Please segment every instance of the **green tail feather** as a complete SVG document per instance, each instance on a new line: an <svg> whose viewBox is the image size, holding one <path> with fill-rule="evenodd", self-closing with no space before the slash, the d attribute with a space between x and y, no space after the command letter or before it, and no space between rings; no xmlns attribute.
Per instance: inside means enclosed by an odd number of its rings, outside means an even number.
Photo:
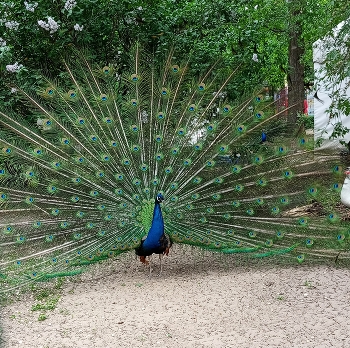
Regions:
<svg viewBox="0 0 350 348"><path fill-rule="evenodd" d="M195 80L190 72L190 63L181 64L173 59L171 53L162 67L136 47L131 56L134 67L118 75L122 68L115 65L95 67L79 52L74 52L70 60L64 63L67 70L64 81L44 79L45 83L37 87L37 92L17 87L29 111L26 119L13 111L0 111L0 210L1 284L4 292L38 277L44 279L80 273L87 265L139 247L151 224L154 198L159 193L164 194L163 212L166 232L174 242L189 244L229 254L246 253L258 257L293 255L298 262L317 257L334 259L338 252L349 248L349 224L337 216L333 209L338 201L343 179L338 157L319 153L314 149L313 140L307 137L294 137L271 101L263 102L253 96L241 102L231 101L225 87L235 78L235 69L223 77L220 62ZM317 201L324 207L314 216L305 208ZM262 130L269 136L266 142L261 141ZM348 258L346 251L341 257Z"/></svg>

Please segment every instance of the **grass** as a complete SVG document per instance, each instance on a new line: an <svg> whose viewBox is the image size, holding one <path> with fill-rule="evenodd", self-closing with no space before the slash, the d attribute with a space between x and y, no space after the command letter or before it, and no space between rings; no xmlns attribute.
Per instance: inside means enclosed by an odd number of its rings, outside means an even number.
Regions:
<svg viewBox="0 0 350 348"><path fill-rule="evenodd" d="M304 286L310 289L314 289L316 287L312 284L313 283L309 281L305 281L304 284Z"/></svg>
<svg viewBox="0 0 350 348"><path fill-rule="evenodd" d="M43 289L36 293L34 297L37 302L32 306L31 311L40 311L40 313L38 317L38 321L43 321L47 319L48 317L48 311L52 311L56 309L57 307L57 303L59 302L60 296L58 293L60 292L62 286L61 282L58 287L56 282L56 286L53 287L53 289Z"/></svg>
<svg viewBox="0 0 350 348"><path fill-rule="evenodd" d="M40 313L39 318L38 316L38 321L43 321L47 319L47 317L45 313Z"/></svg>
<svg viewBox="0 0 350 348"><path fill-rule="evenodd" d="M60 297L53 296L49 296L51 297L45 299L45 301L41 301L40 303L35 303L37 304L33 305L31 310L34 311L45 311L52 310L56 309L58 301L59 301Z"/></svg>
<svg viewBox="0 0 350 348"><path fill-rule="evenodd" d="M60 309L59 313L66 316L70 315L70 313L68 309Z"/></svg>

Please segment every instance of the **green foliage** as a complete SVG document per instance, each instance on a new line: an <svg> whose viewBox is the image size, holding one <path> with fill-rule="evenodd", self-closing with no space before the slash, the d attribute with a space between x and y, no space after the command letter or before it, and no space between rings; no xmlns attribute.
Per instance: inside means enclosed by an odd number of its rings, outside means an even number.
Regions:
<svg viewBox="0 0 350 348"><path fill-rule="evenodd" d="M172 45L176 46L176 54L181 57L178 61L187 60L189 51L197 52L192 66L200 71L211 65L220 56L226 61L228 66L243 64L242 72L235 80L237 84L231 88L237 91L254 86L265 80L275 86L283 84L284 74L279 65L286 65L286 51L285 44L281 44L281 35L275 36L268 33L269 19L263 17L267 10L252 3L246 6L245 2L229 3L222 0L218 1L175 1L169 0L147 2L138 0L113 2L104 0L78 0L69 10L68 1L48 1L38 0L38 5L30 11L22 2L4 2L0 5L3 9L0 30L0 38L7 44L1 47L0 64L0 72L3 84L10 84L14 82L14 75L6 71L6 65L14 65L15 61L24 66L15 79L20 85L24 83L30 86L40 81L40 75L36 72L38 68L48 71L54 76L62 70L60 56L71 45L88 48L102 64L117 63L128 66L130 62L127 55L133 45L138 41L151 51L161 52L168 49ZM17 105L16 96L2 85L0 106ZM258 54L258 62L252 62L253 53ZM43 21L50 27L45 29Z"/></svg>
<svg viewBox="0 0 350 348"><path fill-rule="evenodd" d="M39 318L38 316L38 321L43 321L47 319L47 317L45 313L40 313Z"/></svg>
<svg viewBox="0 0 350 348"><path fill-rule="evenodd" d="M34 311L39 311L41 312L38 317L38 321L43 321L47 319L47 311L51 311L55 309L56 309L58 301L59 301L60 297L49 291L51 290L47 289L42 289L35 297L35 298L38 302L34 305L32 306L31 310Z"/></svg>
<svg viewBox="0 0 350 348"><path fill-rule="evenodd" d="M298 125L303 125L304 129L313 129L314 127L314 118L313 116L303 115L298 115L297 121L298 123Z"/></svg>
<svg viewBox="0 0 350 348"><path fill-rule="evenodd" d="M39 301L43 300L49 297L51 293L51 290L49 289L44 289L42 290L35 295L35 299Z"/></svg>
<svg viewBox="0 0 350 348"><path fill-rule="evenodd" d="M293 1L293 7L289 9L285 1L267 1L263 3L256 1L238 1L234 3L224 1L200 0L175 2L171 0L153 1L136 0L126 1L89 0L65 1L51 0L47 1L40 0L31 3L31 10L21 2L4 1L0 5L2 9L0 37L7 42L6 47L1 49L1 60L10 63L17 60L26 66L42 66L49 69L58 64L57 58L69 44L87 47L98 56L100 61L113 60L131 47L137 39L151 47L167 47L174 42L183 54L193 48L198 54L198 60L205 63L219 52L227 52L232 57L251 60L253 53L257 53L264 63L274 62L267 67L280 69L280 63L285 68L289 31L295 27L295 23L302 23L304 41L309 43L323 35L343 18L340 6L331 1ZM52 18L57 24L46 29L39 25L39 21L48 22L48 18ZM296 7L300 9L292 19L290 14ZM274 70L274 74L280 75L281 71Z"/></svg>
<svg viewBox="0 0 350 348"><path fill-rule="evenodd" d="M0 107L10 107L19 108L18 97L7 87L15 82L24 87L40 84L41 77L37 69L43 69L55 76L62 71L60 56L71 45L87 48L101 64L117 63L127 67L130 63L127 54L136 41L141 42L148 50L160 53L168 49L172 45L176 46L178 61L187 61L189 52L195 52L195 58L192 64L193 71L201 71L209 66L218 58L223 58L228 66L233 67L241 64L240 72L228 89L233 96L264 82L268 85L278 88L283 85L288 69L288 45L290 32L301 27L303 44L305 48L304 64L308 73L307 80L313 80L312 55L312 43L326 33L344 17L341 2L336 4L332 1L301 0L288 2L284 1L239 1L233 2L208 0L178 1L168 0L156 1L134 0L129 1L85 0L39 0L35 2L1 2L0 29ZM24 66L17 76L6 71L6 66L16 64ZM27 110L17 110L25 114Z"/></svg>
<svg viewBox="0 0 350 348"><path fill-rule="evenodd" d="M320 82L326 86L328 90L330 90L332 101L328 111L329 115L331 121L336 123L332 137L342 136L349 131L338 122L341 115L350 115L350 101L347 94L348 90L348 82L350 75L350 47L348 38L350 30L350 9L347 12L348 19L344 21L343 25L339 30L331 32L322 43L322 50L326 52L320 74L321 75Z"/></svg>
<svg viewBox="0 0 350 348"><path fill-rule="evenodd" d="M55 309L59 300L59 297L49 297L51 298L47 298L45 302L34 304L36 305L33 305L31 310L34 311L51 310Z"/></svg>

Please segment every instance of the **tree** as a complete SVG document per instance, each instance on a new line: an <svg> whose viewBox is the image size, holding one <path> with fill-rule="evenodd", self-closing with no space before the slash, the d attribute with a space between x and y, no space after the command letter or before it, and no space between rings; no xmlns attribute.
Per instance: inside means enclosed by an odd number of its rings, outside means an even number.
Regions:
<svg viewBox="0 0 350 348"><path fill-rule="evenodd" d="M263 2L257 0L229 2L222 0L166 0L156 1L134 0L121 0L117 2L104 0L37 0L37 2L3 2L0 18L0 67L1 81L6 84L14 75L8 71L23 70L16 78L33 87L40 78L39 69L50 71L55 75L62 71L60 56L70 44L86 48L102 64L114 62L125 68L129 65L127 53L137 40L157 55L175 45L178 59L186 62L189 52L195 52L192 63L195 71L201 71L218 59L223 59L229 67L240 66L240 71L228 89L232 96L238 96L262 83L278 88L283 86L287 74L290 87L290 105L296 105L291 114L291 122L295 123L297 111L302 111L302 101L304 97L304 79L312 79L312 43L326 33L344 16L337 3L330 0L267 0ZM0 82L0 106L13 103L15 97ZM346 0L339 1L345 6Z"/></svg>
<svg viewBox="0 0 350 348"><path fill-rule="evenodd" d="M186 61L189 52L194 52L192 66L195 71L201 71L220 58L226 61L227 66L241 66L241 71L230 88L230 94L240 95L273 75L270 71L273 67L273 59L267 61L271 69L264 67L263 51L256 63L252 59L259 44L267 50L270 41L277 48L276 41L270 40L261 45L265 40L259 30L260 23L247 22L247 12L257 10L252 8L247 11L244 1L233 4L222 0L218 1L210 0L176 1L169 0L155 1L146 1L138 0L113 2L105 0L83 0L49 1L39 0L35 3L5 2L0 4L3 8L0 29L2 52L0 59L0 72L3 84L13 78L11 71L21 70L21 74L17 74L17 79L30 86L35 86L41 75L37 72L41 69L57 74L62 70L60 56L71 45L87 48L101 64L116 63L125 68L129 63L127 54L136 41L141 42L148 50L160 53L172 45L176 45L176 53L179 60ZM14 101L14 96L9 97L8 89L2 86L2 97L9 101ZM271 79L275 85L283 82L282 74L277 78ZM275 57L283 56L277 53Z"/></svg>
<svg viewBox="0 0 350 348"><path fill-rule="evenodd" d="M317 0L288 0L288 11L290 20L289 31L289 51L288 94L290 107L288 119L290 123L296 123L298 113L302 113L303 109L303 102L305 90L304 85L307 80L312 81L314 76L312 55L313 43L327 33L342 20L347 16L344 12L344 1L337 2L325 0L321 1Z"/></svg>

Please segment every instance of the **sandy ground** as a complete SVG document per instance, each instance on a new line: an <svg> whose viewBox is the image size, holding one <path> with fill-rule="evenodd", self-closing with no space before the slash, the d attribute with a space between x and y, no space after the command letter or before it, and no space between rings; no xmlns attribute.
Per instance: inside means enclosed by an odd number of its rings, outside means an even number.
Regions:
<svg viewBox="0 0 350 348"><path fill-rule="evenodd" d="M159 264L155 263L152 277L148 277L148 270L136 261L132 253L122 255L116 260L110 260L102 264L92 266L89 273L64 281L61 288L52 290L53 296L58 296L59 300L55 309L45 311L46 320L38 321L40 312L30 310L38 302L36 298L40 290L25 296L1 309L2 325L2 347L48 348L123 347L280 347L315 347L319 348L338 347L350 348L350 270L327 265L276 265L275 260L257 262L242 260L235 256L214 254L183 246L174 246L172 253L165 261L163 274L159 276Z"/></svg>

